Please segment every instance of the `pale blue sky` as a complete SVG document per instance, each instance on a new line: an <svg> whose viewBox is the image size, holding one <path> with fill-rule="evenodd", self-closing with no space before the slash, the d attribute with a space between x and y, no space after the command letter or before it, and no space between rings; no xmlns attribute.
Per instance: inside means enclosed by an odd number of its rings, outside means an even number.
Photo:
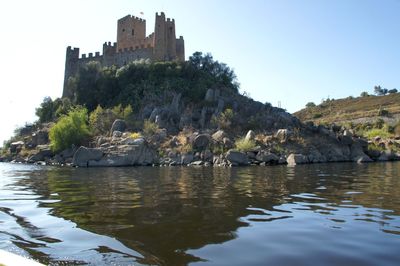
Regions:
<svg viewBox="0 0 400 266"><path fill-rule="evenodd" d="M0 142L9 137L16 125L35 120L34 110L45 96L61 97L65 59L65 50L68 45L80 48L83 53L101 51L104 41L116 41L116 20L128 14L140 15L147 20L147 35L153 31L155 12L164 11L168 17L175 18L177 35L184 35L187 59L194 51L210 52L218 60L226 63L236 71L242 90L247 91L251 97L262 102L268 101L276 106L280 100L282 107L291 112L299 110L309 101L320 102L323 97L339 98L351 95L358 96L362 90L371 92L374 85L381 85L387 89L400 88L400 0L394 0L250 0L246 1L210 0L201 1L173 0L148 1L126 0L101 1L97 0L50 0L2 1L0 12L0 71L0 114Z"/></svg>

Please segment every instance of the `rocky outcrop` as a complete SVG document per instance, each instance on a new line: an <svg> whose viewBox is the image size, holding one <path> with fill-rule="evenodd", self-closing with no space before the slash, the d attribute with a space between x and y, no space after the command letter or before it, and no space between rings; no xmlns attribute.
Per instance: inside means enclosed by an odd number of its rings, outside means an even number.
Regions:
<svg viewBox="0 0 400 266"><path fill-rule="evenodd" d="M249 165L249 159L245 153L234 150L229 150L226 155L226 159L231 165L232 166L236 166Z"/></svg>
<svg viewBox="0 0 400 266"><path fill-rule="evenodd" d="M194 149L198 149L201 150L206 149L210 142L210 135L206 134L199 134L193 138L192 145Z"/></svg>
<svg viewBox="0 0 400 266"><path fill-rule="evenodd" d="M127 126L126 127L126 123L125 121L120 119L116 119L113 123L110 131L110 135L113 136L115 131L121 132L121 133L125 131Z"/></svg>
<svg viewBox="0 0 400 266"><path fill-rule="evenodd" d="M96 167L101 166L105 167L114 166L129 166L150 165L158 162L158 158L156 152L148 146L147 142L143 138L133 139L126 138L119 141L118 145L110 145L106 147L98 148L92 148L80 147L75 153L72 161L72 165L82 167Z"/></svg>
<svg viewBox="0 0 400 266"><path fill-rule="evenodd" d="M19 153L23 147L25 143L22 141L15 141L17 142L12 142L10 145L10 146L9 150L11 154Z"/></svg>
<svg viewBox="0 0 400 266"><path fill-rule="evenodd" d="M287 159L287 162L288 166L292 166L300 164L304 164L309 163L308 157L302 154L290 154Z"/></svg>
<svg viewBox="0 0 400 266"><path fill-rule="evenodd" d="M93 161L100 160L103 156L103 152L101 149L97 148L89 148L82 146L78 148L73 157L72 164L74 166L85 167L89 166L89 161Z"/></svg>
<svg viewBox="0 0 400 266"><path fill-rule="evenodd" d="M33 163L41 161L49 160L54 154L48 145L39 145L39 151L28 158L28 162L31 163Z"/></svg>

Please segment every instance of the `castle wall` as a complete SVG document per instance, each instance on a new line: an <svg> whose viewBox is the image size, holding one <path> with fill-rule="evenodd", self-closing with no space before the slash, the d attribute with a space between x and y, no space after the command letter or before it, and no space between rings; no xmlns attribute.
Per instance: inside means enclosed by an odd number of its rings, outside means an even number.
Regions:
<svg viewBox="0 0 400 266"><path fill-rule="evenodd" d="M79 57L79 48L75 48L67 47L65 68L63 97L73 98L72 92L68 90L68 82L69 78L77 75L80 68L92 61L98 62L103 66L110 66L114 65L120 67L136 60L145 59L150 59L153 61L167 61L176 60L185 61L184 43L183 36L176 40L175 23L174 19L166 19L165 15L162 11L160 14L156 13L155 29L153 33L146 37L146 20L129 15L118 20L117 27L117 42L107 42L103 44L103 53L101 56L100 52L90 53L88 55L82 54L82 57Z"/></svg>

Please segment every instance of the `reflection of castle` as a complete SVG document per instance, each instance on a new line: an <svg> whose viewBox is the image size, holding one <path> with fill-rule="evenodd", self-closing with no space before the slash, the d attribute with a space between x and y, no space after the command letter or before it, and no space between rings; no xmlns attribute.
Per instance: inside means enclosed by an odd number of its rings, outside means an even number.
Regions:
<svg viewBox="0 0 400 266"><path fill-rule="evenodd" d="M182 36L177 39L175 33L175 21L165 17L165 15L162 11L161 14L156 13L155 26L155 31L146 37L146 20L129 15L118 20L117 29L117 43L107 42L103 44L103 52L102 56L99 52L94 53L84 54L79 58L79 48L75 48L67 47L66 58L63 97L70 97L69 92L66 88L67 87L68 79L78 73L79 67L91 61L97 61L103 66L122 66L132 61L140 59L149 59L155 61L171 61L176 60L181 61L185 61L184 40Z"/></svg>

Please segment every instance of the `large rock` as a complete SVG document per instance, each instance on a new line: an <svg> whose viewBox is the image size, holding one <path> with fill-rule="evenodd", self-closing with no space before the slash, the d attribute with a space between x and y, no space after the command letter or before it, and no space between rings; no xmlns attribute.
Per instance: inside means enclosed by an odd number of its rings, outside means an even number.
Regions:
<svg viewBox="0 0 400 266"><path fill-rule="evenodd" d="M300 154L293 154L293 153L289 155L287 159L287 163L289 166L293 166L299 164L305 164L309 162L307 156Z"/></svg>
<svg viewBox="0 0 400 266"><path fill-rule="evenodd" d="M277 130L277 131L275 135L275 138L279 139L280 143L281 141L282 143L287 141L291 133L288 129L281 129Z"/></svg>
<svg viewBox="0 0 400 266"><path fill-rule="evenodd" d="M222 142L225 137L227 137L227 135L223 130L219 130L217 131L213 134L212 135L212 139L218 142Z"/></svg>
<svg viewBox="0 0 400 266"><path fill-rule="evenodd" d="M139 145L123 145L115 146L105 151L105 155L98 160L94 159L88 160L87 165L90 167L95 167L99 166L103 167L118 166L140 166L151 165L158 162L157 153L146 144L148 143L143 143Z"/></svg>
<svg viewBox="0 0 400 266"><path fill-rule="evenodd" d="M198 134L194 139L192 144L194 149L206 149L209 144L210 140L210 136L207 134Z"/></svg>
<svg viewBox="0 0 400 266"><path fill-rule="evenodd" d="M44 160L49 158L53 156L54 154L48 146L47 147L40 150L35 154L31 156L28 158L28 162L31 163L40 161L44 161Z"/></svg>
<svg viewBox="0 0 400 266"><path fill-rule="evenodd" d="M273 164L278 163L280 158L276 155L273 153L264 153L260 152L256 155L256 159L261 162L264 162L268 164Z"/></svg>
<svg viewBox="0 0 400 266"><path fill-rule="evenodd" d="M81 146L75 153L73 157L72 164L74 166L85 167L89 166L89 161L98 160L100 160L103 156L103 152L101 149L95 148L89 148Z"/></svg>
<svg viewBox="0 0 400 266"><path fill-rule="evenodd" d="M246 141L251 141L255 139L255 134L253 130L249 130L246 135L245 138Z"/></svg>
<svg viewBox="0 0 400 266"><path fill-rule="evenodd" d="M110 133L112 135L114 131L118 131L123 132L126 130L126 123L125 121L120 119L116 119L113 123L111 128Z"/></svg>
<svg viewBox="0 0 400 266"><path fill-rule="evenodd" d="M15 141L17 142L12 142L10 145L10 149L9 147L10 153L19 153L24 145L24 142L22 141Z"/></svg>
<svg viewBox="0 0 400 266"><path fill-rule="evenodd" d="M192 153L185 153L187 154L182 154L181 157L181 164L183 165L187 165L191 163L194 159L194 157Z"/></svg>
<svg viewBox="0 0 400 266"><path fill-rule="evenodd" d="M232 164L230 165L247 165L249 164L249 160L246 154L235 150L229 150L226 155L226 159Z"/></svg>
<svg viewBox="0 0 400 266"><path fill-rule="evenodd" d="M352 161L360 163L371 162L373 161L369 156L364 153L363 148L361 144L357 142L354 142L351 146L351 151L350 158Z"/></svg>

